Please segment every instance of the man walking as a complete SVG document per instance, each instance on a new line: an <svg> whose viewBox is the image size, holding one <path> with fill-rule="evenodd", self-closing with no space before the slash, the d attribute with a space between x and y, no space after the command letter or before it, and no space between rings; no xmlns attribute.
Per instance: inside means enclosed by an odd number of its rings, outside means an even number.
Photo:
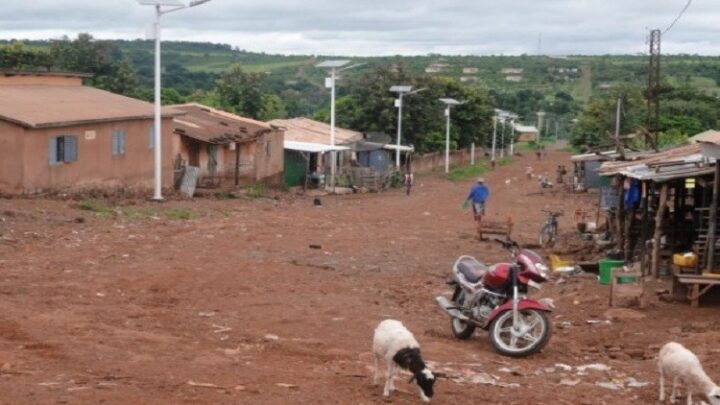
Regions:
<svg viewBox="0 0 720 405"><path fill-rule="evenodd" d="M477 179L477 184L472 187L468 196L466 202L470 201L472 202L474 217L476 221L480 221L485 212L485 205L487 200L489 196L489 190L487 186L486 186L482 177Z"/></svg>

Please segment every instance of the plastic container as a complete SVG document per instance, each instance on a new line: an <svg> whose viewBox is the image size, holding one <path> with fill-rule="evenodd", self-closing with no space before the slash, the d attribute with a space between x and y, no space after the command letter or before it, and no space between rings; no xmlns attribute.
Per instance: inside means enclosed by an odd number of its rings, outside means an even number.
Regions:
<svg viewBox="0 0 720 405"><path fill-rule="evenodd" d="M673 264L682 267L695 267L697 260L697 256L693 254L673 254Z"/></svg>
<svg viewBox="0 0 720 405"><path fill-rule="evenodd" d="M599 267L599 280L600 284L610 284L611 280L611 273L612 269L624 266L624 261L620 260L607 259L603 259L598 261Z"/></svg>

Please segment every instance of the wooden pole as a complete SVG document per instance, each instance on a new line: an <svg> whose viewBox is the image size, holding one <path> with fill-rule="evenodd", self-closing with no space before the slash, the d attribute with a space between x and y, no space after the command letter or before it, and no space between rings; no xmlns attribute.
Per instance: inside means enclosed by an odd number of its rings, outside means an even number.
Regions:
<svg viewBox="0 0 720 405"><path fill-rule="evenodd" d="M708 233L707 242L707 246L708 252L706 260L706 270L710 272L714 272L715 268L714 264L715 260L715 247L716 227L717 219L718 197L718 193L720 190L720 160L716 160L715 165L715 172L713 188L712 200L710 208Z"/></svg>
<svg viewBox="0 0 720 405"><path fill-rule="evenodd" d="M618 197L616 213L616 220L617 240L616 240L618 249L622 249L624 246L624 186L624 180L621 176L617 176L616 178L618 182L617 188L618 190Z"/></svg>
<svg viewBox="0 0 720 405"><path fill-rule="evenodd" d="M235 158L235 187L239 186L239 175L240 169L239 171L240 163L240 143L236 142L235 145L235 153L236 151Z"/></svg>
<svg viewBox="0 0 720 405"><path fill-rule="evenodd" d="M653 240L652 270L652 273L655 278L659 278L660 247L661 245L662 223L662 219L667 207L666 207L668 195L668 186L666 182L661 187L659 203L657 209L655 223L655 228Z"/></svg>

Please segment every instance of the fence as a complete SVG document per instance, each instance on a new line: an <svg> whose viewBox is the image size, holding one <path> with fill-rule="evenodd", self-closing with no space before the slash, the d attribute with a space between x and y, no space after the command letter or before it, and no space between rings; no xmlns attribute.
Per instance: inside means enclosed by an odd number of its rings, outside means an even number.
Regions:
<svg viewBox="0 0 720 405"><path fill-rule="evenodd" d="M421 155L415 155L412 160L412 168L413 172L427 172L444 169L445 161L445 152L434 152ZM471 160L471 153L470 148L466 148L450 152L449 160L451 167L466 164L470 164ZM477 162L485 156L484 149L476 147L475 150L475 162Z"/></svg>

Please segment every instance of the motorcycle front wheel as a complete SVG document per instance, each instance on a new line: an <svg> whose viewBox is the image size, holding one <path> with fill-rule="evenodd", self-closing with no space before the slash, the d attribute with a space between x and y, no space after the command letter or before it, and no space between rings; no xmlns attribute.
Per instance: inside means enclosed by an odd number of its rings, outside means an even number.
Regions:
<svg viewBox="0 0 720 405"><path fill-rule="evenodd" d="M550 339L551 333L550 323L545 312L534 309L525 309L519 311L518 331L513 332L513 312L509 310L502 313L493 321L489 329L490 339L496 351L500 354L511 357L524 357L538 352L544 348Z"/></svg>
<svg viewBox="0 0 720 405"><path fill-rule="evenodd" d="M464 322L456 318L452 318L451 323L451 328L454 336L459 339L466 340L470 338L474 332L476 327L474 324ZM461 306L465 298L464 293L460 287L456 287L456 291L453 295L453 300L456 306Z"/></svg>

